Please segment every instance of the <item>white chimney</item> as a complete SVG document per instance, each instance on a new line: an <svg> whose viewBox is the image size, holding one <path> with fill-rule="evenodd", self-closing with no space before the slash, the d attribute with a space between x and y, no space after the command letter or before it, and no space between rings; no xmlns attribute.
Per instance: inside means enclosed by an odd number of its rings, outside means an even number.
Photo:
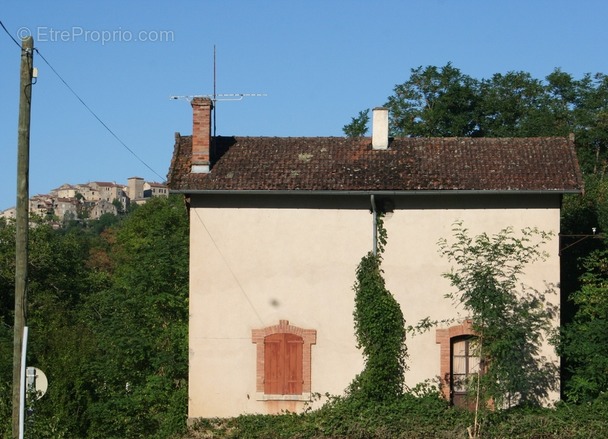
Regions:
<svg viewBox="0 0 608 439"><path fill-rule="evenodd" d="M388 108L378 107L372 110L373 115L372 126L372 148L376 150L384 150L388 149L389 138L388 127Z"/></svg>

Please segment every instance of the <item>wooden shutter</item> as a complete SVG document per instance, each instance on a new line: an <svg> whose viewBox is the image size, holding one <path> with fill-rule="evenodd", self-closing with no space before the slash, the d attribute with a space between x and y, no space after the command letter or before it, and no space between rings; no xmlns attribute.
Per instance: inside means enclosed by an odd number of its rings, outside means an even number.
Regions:
<svg viewBox="0 0 608 439"><path fill-rule="evenodd" d="M265 347L264 354L264 378L264 392L267 394L282 394L282 383L283 379L281 375L283 372L283 367L281 363L281 353L283 342L283 334L274 334L266 337L264 343Z"/></svg>
<svg viewBox="0 0 608 439"><path fill-rule="evenodd" d="M285 377L285 394L301 394L302 392L303 377L302 370L303 363L302 352L303 342L302 338L292 334L285 334L285 366L286 370Z"/></svg>
<svg viewBox="0 0 608 439"><path fill-rule="evenodd" d="M267 394L301 394L303 382L303 339L296 335L285 333L279 333L266 336L264 342L264 392Z"/></svg>

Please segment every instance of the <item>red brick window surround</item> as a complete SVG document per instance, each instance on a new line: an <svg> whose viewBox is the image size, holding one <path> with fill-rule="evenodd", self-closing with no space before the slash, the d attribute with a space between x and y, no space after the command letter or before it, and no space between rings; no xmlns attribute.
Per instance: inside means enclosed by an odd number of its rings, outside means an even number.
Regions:
<svg viewBox="0 0 608 439"><path fill-rule="evenodd" d="M454 403L460 403L454 400L458 389L454 390L454 377L452 377L454 367L453 362L457 360L460 361L475 361L476 357L472 357L467 354L462 354L453 350L460 349L463 342L468 343L468 341L476 336L476 334L472 327L472 320L465 320L462 324L456 325L446 329L436 329L436 343L440 345L440 378L443 396L448 400ZM475 367L471 366L465 366L466 370L464 373L467 374L474 371ZM478 369L478 359L476 359L477 364Z"/></svg>
<svg viewBox="0 0 608 439"><path fill-rule="evenodd" d="M289 320L280 320L278 325L273 325L265 328L252 330L252 341L256 346L256 400L285 400L308 401L311 395L311 346L316 343L316 330L310 329L303 329L289 324Z"/></svg>

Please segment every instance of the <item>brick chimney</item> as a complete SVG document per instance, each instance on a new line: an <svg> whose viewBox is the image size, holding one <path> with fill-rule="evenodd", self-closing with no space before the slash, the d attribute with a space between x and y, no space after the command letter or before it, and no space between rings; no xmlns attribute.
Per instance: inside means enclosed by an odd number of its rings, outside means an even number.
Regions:
<svg viewBox="0 0 608 439"><path fill-rule="evenodd" d="M388 125L388 108L378 107L372 110L373 115L372 122L372 148L375 150L384 150L388 149L389 140Z"/></svg>
<svg viewBox="0 0 608 439"><path fill-rule="evenodd" d="M191 173L210 173L211 124L211 111L213 107L211 99L202 97L194 97L191 102L193 113L192 148L192 162Z"/></svg>

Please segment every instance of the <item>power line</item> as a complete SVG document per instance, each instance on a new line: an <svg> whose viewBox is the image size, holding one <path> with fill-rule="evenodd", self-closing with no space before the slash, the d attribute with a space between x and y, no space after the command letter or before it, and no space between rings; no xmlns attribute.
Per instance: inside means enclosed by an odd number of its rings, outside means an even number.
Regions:
<svg viewBox="0 0 608 439"><path fill-rule="evenodd" d="M40 57L67 88L100 124L129 152L140 162L153 173L161 179L161 181L165 179L134 152L111 128L96 114L78 94L59 73L42 54L38 48L33 48ZM17 41L10 33L2 22L0 20L0 25L13 41L21 48L21 46Z"/></svg>
<svg viewBox="0 0 608 439"><path fill-rule="evenodd" d="M203 227L207 233L210 239L224 263L226 267L232 276L238 287L252 310L262 325L264 322L254 305L252 301L239 280L229 263L228 260L218 245L216 241L196 208L194 211L200 223Z"/></svg>
<svg viewBox="0 0 608 439"><path fill-rule="evenodd" d="M5 26L1 20L0 21L0 25L4 30L7 34L19 48L22 48L21 44L20 44L8 30Z"/></svg>
<svg viewBox="0 0 608 439"><path fill-rule="evenodd" d="M152 172L156 175L162 180L165 179L152 168L142 159L101 119L85 102L57 71L49 62L40 52L36 47L35 50L42 59L62 82L79 101L90 113L112 136L126 149L138 160Z"/></svg>

